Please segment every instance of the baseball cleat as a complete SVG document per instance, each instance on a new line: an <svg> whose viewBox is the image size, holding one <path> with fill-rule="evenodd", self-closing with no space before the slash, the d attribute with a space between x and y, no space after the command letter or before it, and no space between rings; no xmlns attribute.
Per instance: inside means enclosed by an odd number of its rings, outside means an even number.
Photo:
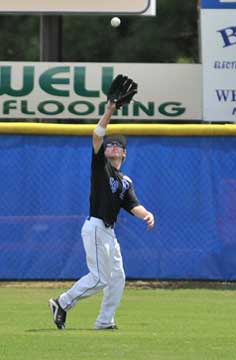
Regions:
<svg viewBox="0 0 236 360"><path fill-rule="evenodd" d="M112 324L114 325L106 326L99 326L95 325L94 329L97 330L117 330L118 328L116 324Z"/></svg>
<svg viewBox="0 0 236 360"><path fill-rule="evenodd" d="M58 299L50 299L49 301L49 305L51 312L53 316L53 320L58 329L63 330L65 329L66 316L67 314L60 305Z"/></svg>

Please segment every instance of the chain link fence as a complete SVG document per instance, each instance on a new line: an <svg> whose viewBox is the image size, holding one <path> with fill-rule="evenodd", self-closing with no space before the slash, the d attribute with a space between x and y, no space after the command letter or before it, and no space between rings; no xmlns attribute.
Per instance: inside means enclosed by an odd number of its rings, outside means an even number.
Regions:
<svg viewBox="0 0 236 360"><path fill-rule="evenodd" d="M187 279L236 280L236 137L214 137L128 136L127 157L122 170L134 181L136 193L142 204L156 215L156 227L148 233L145 223L122 210L115 229L122 251L127 279ZM79 278L87 272L84 252L80 233L82 225L89 211L89 197L91 146L91 137L85 136L0 135L0 180L1 190L0 213L0 280L58 279L68 280Z"/></svg>

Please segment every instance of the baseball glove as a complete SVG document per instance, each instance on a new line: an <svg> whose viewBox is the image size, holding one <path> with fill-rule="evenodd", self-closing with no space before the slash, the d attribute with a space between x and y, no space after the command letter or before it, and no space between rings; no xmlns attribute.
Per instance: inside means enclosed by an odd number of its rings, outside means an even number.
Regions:
<svg viewBox="0 0 236 360"><path fill-rule="evenodd" d="M133 97L138 91L138 85L131 79L126 76L120 74L113 80L111 85L107 96L107 100L115 103L116 104L116 108L118 109L126 104L129 104Z"/></svg>

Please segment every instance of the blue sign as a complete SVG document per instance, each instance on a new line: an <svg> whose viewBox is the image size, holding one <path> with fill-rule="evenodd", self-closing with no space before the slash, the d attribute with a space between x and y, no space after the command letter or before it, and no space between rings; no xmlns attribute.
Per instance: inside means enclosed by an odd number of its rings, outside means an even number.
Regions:
<svg viewBox="0 0 236 360"><path fill-rule="evenodd" d="M202 0L202 8L215 9L236 9L236 0Z"/></svg>

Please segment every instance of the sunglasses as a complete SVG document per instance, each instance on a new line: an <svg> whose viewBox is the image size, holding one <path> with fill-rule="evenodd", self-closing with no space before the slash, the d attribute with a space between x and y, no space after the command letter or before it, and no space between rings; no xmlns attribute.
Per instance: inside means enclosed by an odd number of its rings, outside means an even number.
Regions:
<svg viewBox="0 0 236 360"><path fill-rule="evenodd" d="M114 141L106 143L105 148L109 148L114 147L123 148L123 145L120 143L116 141Z"/></svg>

